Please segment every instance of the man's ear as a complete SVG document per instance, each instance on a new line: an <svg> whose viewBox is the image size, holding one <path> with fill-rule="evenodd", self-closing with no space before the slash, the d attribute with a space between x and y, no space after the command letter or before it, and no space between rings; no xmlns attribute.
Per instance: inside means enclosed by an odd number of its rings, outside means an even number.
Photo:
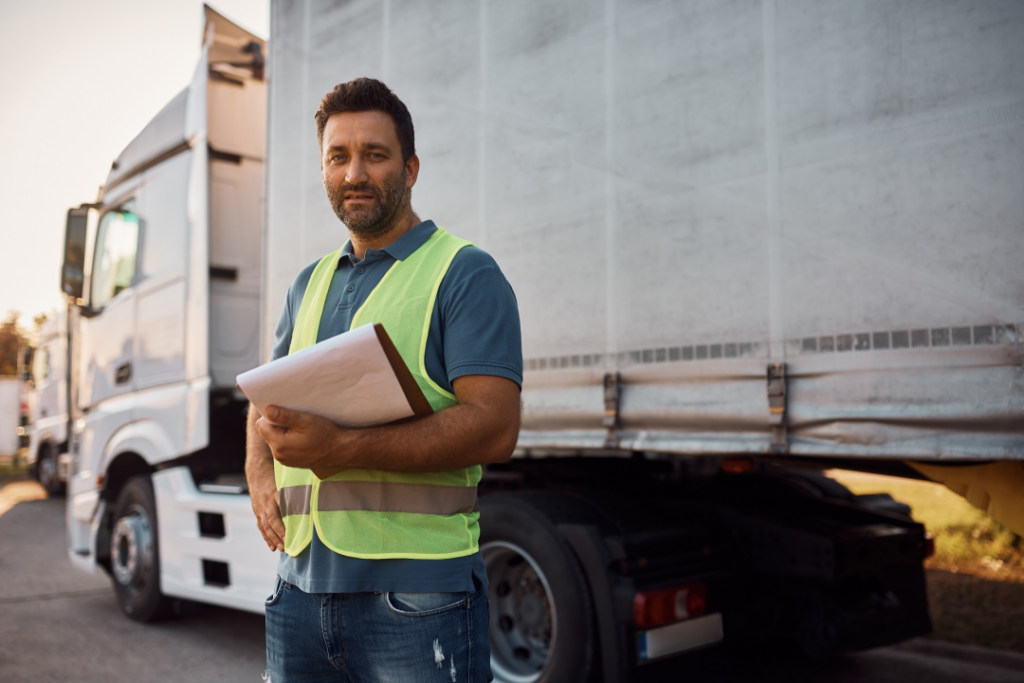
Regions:
<svg viewBox="0 0 1024 683"><path fill-rule="evenodd" d="M420 163L417 155L413 154L405 163L406 179L406 190L410 189L415 185L418 175L419 167Z"/></svg>

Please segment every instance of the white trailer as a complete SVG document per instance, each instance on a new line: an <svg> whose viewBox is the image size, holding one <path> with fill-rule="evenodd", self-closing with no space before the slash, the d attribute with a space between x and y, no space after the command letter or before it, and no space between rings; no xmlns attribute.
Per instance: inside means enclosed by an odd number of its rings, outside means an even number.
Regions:
<svg viewBox="0 0 1024 683"><path fill-rule="evenodd" d="M343 238L327 202L318 200L317 143L304 125L323 94L337 82L364 75L383 78L417 114L417 144L425 170L413 196L417 210L490 251L506 271L522 307L527 378L523 448L617 448L689 454L785 453L807 457L946 461L1024 459L1022 359L1024 217L1024 84L1016 67L1024 57L1024 6L1014 1L886 6L836 1L758 2L448 2L414 10L378 0L323 7L314 2L274 4L265 317L274 320L294 272ZM785 362L786 400L768 413L768 365ZM608 374L619 377L615 397L605 395ZM330 39L344 26L345 40Z"/></svg>
<svg viewBox="0 0 1024 683"><path fill-rule="evenodd" d="M64 286L80 307L77 416L68 504L70 556L80 567L110 570L125 612L144 620L162 613L172 596L261 611L275 569L252 519L242 473L244 400L234 389L234 375L266 359L285 292L296 272L346 239L322 192L312 111L333 84L359 76L379 76L407 103L416 121L422 172L413 197L417 212L492 252L517 292L525 335L524 421L516 458L488 469L481 485L482 543L490 577L492 666L498 681L581 681L599 670L607 683L716 668L726 647L761 638L786 640L812 656L894 642L929 630L922 566L928 548L924 530L892 499L857 497L814 469L835 466L959 480L958 489L1021 531L1024 484L1024 276L1014 259L1024 247L1024 80L1024 5L1012 1L881 6L832 2L457 1L398 5L388 0L274 2L266 97L262 42L207 9L208 28L196 77L117 158L100 203L70 212ZM264 209L264 100L269 116Z"/></svg>

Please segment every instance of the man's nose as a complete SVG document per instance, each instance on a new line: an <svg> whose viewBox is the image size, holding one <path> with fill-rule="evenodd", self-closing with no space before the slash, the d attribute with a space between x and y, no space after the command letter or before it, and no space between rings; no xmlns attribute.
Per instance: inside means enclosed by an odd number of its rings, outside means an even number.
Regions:
<svg viewBox="0 0 1024 683"><path fill-rule="evenodd" d="M346 173L345 179L347 184L354 185L363 184L368 178L365 170L365 166L361 159L355 158L350 161Z"/></svg>

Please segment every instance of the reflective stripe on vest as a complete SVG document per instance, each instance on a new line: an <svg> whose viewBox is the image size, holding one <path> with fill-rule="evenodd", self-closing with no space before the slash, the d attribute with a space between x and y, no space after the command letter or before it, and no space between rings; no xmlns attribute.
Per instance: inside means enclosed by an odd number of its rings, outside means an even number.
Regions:
<svg viewBox="0 0 1024 683"><path fill-rule="evenodd" d="M308 515L310 511L311 491L313 486L309 485L301 485L297 486L290 486L279 489L278 494L280 510L283 517L291 515Z"/></svg>
<svg viewBox="0 0 1024 683"><path fill-rule="evenodd" d="M280 506L286 529L285 552L295 557L310 543L314 529L325 545L340 554L367 559L403 558L442 559L470 555L478 550L478 523L477 488L481 475L480 465L439 473L402 472L349 468L321 481L308 469L286 467L274 461ZM425 370L425 352L432 314L440 285L458 250L470 244L439 229L411 255L394 263L353 317L351 329L370 323L382 323L435 412L457 404L455 396L435 383ZM315 344L325 301L343 248L321 259L310 277L294 325L289 354Z"/></svg>
<svg viewBox="0 0 1024 683"><path fill-rule="evenodd" d="M441 486L430 484L414 484L397 482L347 481L326 480L321 483L318 498L318 510L322 512L360 510L382 512L408 512L425 514L448 515L473 512L479 510L475 487L455 486ZM312 485L286 487L279 491L279 503L283 516L309 514Z"/></svg>

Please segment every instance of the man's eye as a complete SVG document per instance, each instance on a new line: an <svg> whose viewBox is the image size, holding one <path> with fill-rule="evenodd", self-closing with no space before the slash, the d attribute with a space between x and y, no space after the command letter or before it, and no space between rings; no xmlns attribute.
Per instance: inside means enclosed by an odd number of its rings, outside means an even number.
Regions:
<svg viewBox="0 0 1024 683"><path fill-rule="evenodd" d="M344 161L344 157L341 155L335 155L331 157L331 161L335 163L340 163Z"/></svg>

